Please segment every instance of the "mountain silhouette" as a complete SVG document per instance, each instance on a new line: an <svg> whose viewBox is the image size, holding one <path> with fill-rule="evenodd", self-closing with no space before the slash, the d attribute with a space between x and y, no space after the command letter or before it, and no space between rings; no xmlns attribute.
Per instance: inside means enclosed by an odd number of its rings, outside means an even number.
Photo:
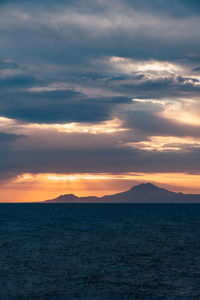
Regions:
<svg viewBox="0 0 200 300"><path fill-rule="evenodd" d="M132 187L132 188L127 191L119 193L112 195L106 195L102 197L88 196L90 197L78 197L73 194L68 194L62 195L56 198L44 201L44 203L200 203L200 194L186 194L173 192L163 188L157 187L156 185L149 183L143 183Z"/></svg>

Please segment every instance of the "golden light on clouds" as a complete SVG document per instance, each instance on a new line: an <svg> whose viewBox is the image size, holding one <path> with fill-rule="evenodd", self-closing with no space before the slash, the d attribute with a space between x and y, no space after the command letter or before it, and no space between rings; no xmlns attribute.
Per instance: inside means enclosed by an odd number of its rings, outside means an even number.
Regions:
<svg viewBox="0 0 200 300"><path fill-rule="evenodd" d="M164 110L162 111L160 115L164 118L173 121L180 123L196 126L200 126L200 116L199 111L196 107L196 100L192 99L184 99L186 100L175 101L173 102L169 100L165 100L166 105L165 106Z"/></svg>
<svg viewBox="0 0 200 300"><path fill-rule="evenodd" d="M182 67L177 64L173 63L170 63L166 61L146 60L148 61L142 60L136 60L128 58L123 57L111 56L108 61L114 69L118 70L121 72L129 74L133 72L143 73L147 75L147 77L155 78L164 76L172 74L178 74L182 72Z"/></svg>
<svg viewBox="0 0 200 300"><path fill-rule="evenodd" d="M187 151L188 148L196 148L196 147L200 148L200 138L183 137L165 136L152 136L146 141L127 143L123 146L137 148L141 150L150 151Z"/></svg>
<svg viewBox="0 0 200 300"><path fill-rule="evenodd" d="M89 124L91 123L78 123L58 124L54 124L50 125L49 124L50 128L56 129L58 132L77 133L88 133L92 134L107 133L112 133L122 131L126 131L127 129L121 127L122 123L121 121L117 119L112 119L114 120L109 120L104 122Z"/></svg>
<svg viewBox="0 0 200 300"><path fill-rule="evenodd" d="M4 129L5 132L10 132L20 134L26 134L37 131L42 130L53 130L57 132L76 133L102 134L103 133L107 134L117 132L127 131L128 129L127 128L123 128L122 123L122 121L116 118L106 121L94 123L82 123L74 122L62 124L58 124L54 123L50 124L36 123L19 123L14 120L7 118L0 117L0 128Z"/></svg>
<svg viewBox="0 0 200 300"><path fill-rule="evenodd" d="M198 74L194 74L188 66L183 64L179 64L174 62L154 60L137 60L129 58L123 57L113 56L108 58L107 63L115 70L122 73L129 74L136 73L145 75L144 79L150 79L172 78L178 81L180 85L181 83L179 79L184 77L183 84L189 84L195 86L200 86L200 77Z"/></svg>
<svg viewBox="0 0 200 300"><path fill-rule="evenodd" d="M140 99L134 98L131 100L135 103L140 103L138 104L143 103L148 103L155 104L164 105L166 104L165 101L156 99Z"/></svg>
<svg viewBox="0 0 200 300"><path fill-rule="evenodd" d="M17 176L16 182L43 182L59 182L74 181L83 180L81 179L88 180L96 180L123 179L125 175L120 175L106 174L108 173L102 174L96 174L80 173L66 174L46 173L44 173L39 174L22 174ZM126 179L130 177L127 173Z"/></svg>
<svg viewBox="0 0 200 300"><path fill-rule="evenodd" d="M7 131L10 127L12 128L16 123L17 122L12 119L4 117L1 116L0 119L0 128L3 129L7 129Z"/></svg>
<svg viewBox="0 0 200 300"><path fill-rule="evenodd" d="M197 116L195 112L191 111L191 112L184 111L178 112L175 110L167 110L163 112L164 117L170 118L172 120L178 121L178 122L190 125L199 126L200 126L200 116Z"/></svg>

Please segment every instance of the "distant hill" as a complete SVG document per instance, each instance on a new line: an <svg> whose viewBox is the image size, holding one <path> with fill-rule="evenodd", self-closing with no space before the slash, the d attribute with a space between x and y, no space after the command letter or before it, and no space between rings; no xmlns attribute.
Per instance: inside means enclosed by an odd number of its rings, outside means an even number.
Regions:
<svg viewBox="0 0 200 300"><path fill-rule="evenodd" d="M169 191L163 188L160 188L150 183L144 183L136 186L133 186L130 190L112 195L106 195L102 197L88 196L90 197L78 197L72 194L62 195L56 198L44 201L44 203L200 203L200 195L193 194L189 194L177 193Z"/></svg>

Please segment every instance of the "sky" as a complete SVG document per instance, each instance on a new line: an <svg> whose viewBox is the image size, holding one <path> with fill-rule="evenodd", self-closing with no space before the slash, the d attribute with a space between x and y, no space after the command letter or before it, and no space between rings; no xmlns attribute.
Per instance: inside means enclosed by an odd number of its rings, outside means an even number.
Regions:
<svg viewBox="0 0 200 300"><path fill-rule="evenodd" d="M43 0L1 0L0 5L0 38L1 44L0 63L0 184L1 202L30 201L40 201L68 193L73 193L79 196L111 194L122 191L142 182L151 182L174 191L180 191L188 193L200 193L200 41L199 37L200 19L200 1L190 0L78 0Z"/></svg>

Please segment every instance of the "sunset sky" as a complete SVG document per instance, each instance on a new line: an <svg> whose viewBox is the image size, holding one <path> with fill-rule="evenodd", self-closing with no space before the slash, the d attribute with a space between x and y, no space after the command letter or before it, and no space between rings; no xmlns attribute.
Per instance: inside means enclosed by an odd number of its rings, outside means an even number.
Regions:
<svg viewBox="0 0 200 300"><path fill-rule="evenodd" d="M1 156L0 173L0 201L39 201L55 197L61 194L73 193L79 196L111 194L125 190L136 184L150 182L174 191L181 191L187 193L200 193L200 40L199 36L200 20L200 4L194 0L72 0L46 0L42 1L36 0L1 0L0 5L0 151Z"/></svg>

